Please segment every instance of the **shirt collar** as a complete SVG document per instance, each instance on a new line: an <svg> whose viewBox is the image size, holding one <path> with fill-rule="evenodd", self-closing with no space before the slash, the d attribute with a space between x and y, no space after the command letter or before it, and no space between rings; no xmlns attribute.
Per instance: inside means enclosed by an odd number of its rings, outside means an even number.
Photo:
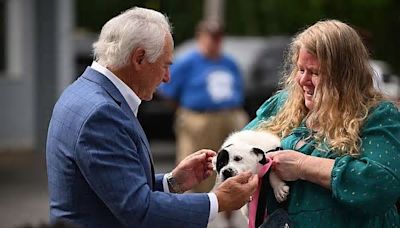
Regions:
<svg viewBox="0 0 400 228"><path fill-rule="evenodd" d="M109 70L105 67L104 67L95 61L92 62L91 68L97 71L102 74L110 80L116 87L122 95L127 102L134 115L137 116L139 106L141 102L140 98L138 97L134 91L125 84L125 83Z"/></svg>

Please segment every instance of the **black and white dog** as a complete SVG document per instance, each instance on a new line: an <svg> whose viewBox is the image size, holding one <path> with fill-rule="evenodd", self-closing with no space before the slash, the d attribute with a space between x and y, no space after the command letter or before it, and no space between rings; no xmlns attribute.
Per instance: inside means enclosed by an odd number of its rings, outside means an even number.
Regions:
<svg viewBox="0 0 400 228"><path fill-rule="evenodd" d="M251 171L252 173L257 174L261 168L267 161L265 156L267 152L279 150L280 146L280 139L274 134L264 131L243 130L232 134L226 139L218 153L218 154L213 160L213 164L214 168L217 173L217 184L225 180L230 177L237 175L242 172ZM273 189L275 197L279 203L280 203L286 200L289 193L289 186L283 181L271 170L269 177L269 181ZM241 210L244 215L248 217L248 208L246 204Z"/></svg>

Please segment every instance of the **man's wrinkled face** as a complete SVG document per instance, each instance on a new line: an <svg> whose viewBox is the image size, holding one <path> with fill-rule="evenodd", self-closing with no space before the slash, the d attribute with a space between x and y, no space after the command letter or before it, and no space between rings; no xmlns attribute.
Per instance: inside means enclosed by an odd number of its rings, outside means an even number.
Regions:
<svg viewBox="0 0 400 228"><path fill-rule="evenodd" d="M146 66L143 69L143 76L141 88L142 91L141 96L141 100L151 100L158 86L163 82L168 82L170 79L170 73L169 68L172 63L173 55L173 42L172 37L169 33L165 38L165 42L163 52L157 60L153 63L148 62L146 58L144 61Z"/></svg>

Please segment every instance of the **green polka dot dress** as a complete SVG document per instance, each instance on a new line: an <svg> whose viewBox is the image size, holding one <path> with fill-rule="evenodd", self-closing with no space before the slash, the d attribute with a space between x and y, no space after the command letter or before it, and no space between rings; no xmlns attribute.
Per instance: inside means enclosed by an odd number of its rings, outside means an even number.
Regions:
<svg viewBox="0 0 400 228"><path fill-rule="evenodd" d="M321 151L315 147L316 142L311 138L298 151L312 156L335 159L335 163L331 175L331 191L315 184L300 180L290 183L290 193L288 203L288 212L296 227L322 227L326 228L331 227L360 227L364 228L377 227L400 227L400 219L394 203L400 198L400 113L398 109L393 103L386 101L381 103L371 111L361 130L361 156L357 158L346 156L339 156L332 152ZM281 92L266 101L257 112L257 117L247 125L246 129L253 129L263 120L275 115L286 99L287 93ZM294 129L291 134L281 140L283 149L294 149L297 142L310 136L310 130L303 125ZM267 198L268 213L271 213L278 207L271 191Z"/></svg>

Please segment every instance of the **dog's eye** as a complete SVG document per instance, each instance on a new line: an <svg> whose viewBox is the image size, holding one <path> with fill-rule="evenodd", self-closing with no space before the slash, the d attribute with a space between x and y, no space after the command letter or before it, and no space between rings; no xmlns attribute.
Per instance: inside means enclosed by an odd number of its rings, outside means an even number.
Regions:
<svg viewBox="0 0 400 228"><path fill-rule="evenodd" d="M234 156L234 161L241 161L242 159L242 157L240 156Z"/></svg>

